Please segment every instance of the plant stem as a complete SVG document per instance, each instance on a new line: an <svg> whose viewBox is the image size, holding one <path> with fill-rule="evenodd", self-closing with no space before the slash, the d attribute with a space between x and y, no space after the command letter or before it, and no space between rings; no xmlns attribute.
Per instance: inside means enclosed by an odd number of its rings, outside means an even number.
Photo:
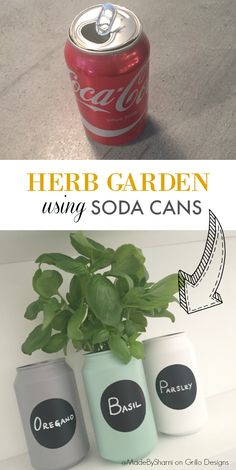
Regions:
<svg viewBox="0 0 236 470"><path fill-rule="evenodd" d="M63 303L66 304L67 303L65 299L63 297L58 291L57 293Z"/></svg>

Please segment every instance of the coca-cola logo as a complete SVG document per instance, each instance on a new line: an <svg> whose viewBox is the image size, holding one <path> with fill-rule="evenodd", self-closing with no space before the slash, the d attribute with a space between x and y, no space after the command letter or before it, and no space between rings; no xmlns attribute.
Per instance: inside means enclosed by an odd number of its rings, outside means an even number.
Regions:
<svg viewBox="0 0 236 470"><path fill-rule="evenodd" d="M128 110L134 106L140 104L146 95L148 90L148 73L149 65L147 62L129 83L126 87L112 88L108 88L101 90L96 89L90 86L81 87L79 76L74 71L70 70L70 75L74 91L78 97L79 103L91 109L96 112L111 113L110 106L113 103L113 108L118 112L122 113Z"/></svg>

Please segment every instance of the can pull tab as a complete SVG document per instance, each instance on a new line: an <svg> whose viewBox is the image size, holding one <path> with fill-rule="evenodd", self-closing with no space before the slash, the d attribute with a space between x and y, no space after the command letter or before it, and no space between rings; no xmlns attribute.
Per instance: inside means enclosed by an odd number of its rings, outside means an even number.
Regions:
<svg viewBox="0 0 236 470"><path fill-rule="evenodd" d="M110 3L105 3L102 7L101 11L97 19L96 24L96 30L97 32L100 36L104 36L110 33L116 17L117 12L115 6Z"/></svg>

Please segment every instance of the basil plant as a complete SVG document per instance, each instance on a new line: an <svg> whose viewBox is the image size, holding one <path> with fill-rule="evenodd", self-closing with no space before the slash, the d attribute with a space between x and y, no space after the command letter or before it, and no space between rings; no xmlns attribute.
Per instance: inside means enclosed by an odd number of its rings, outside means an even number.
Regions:
<svg viewBox="0 0 236 470"><path fill-rule="evenodd" d="M35 351L40 349L47 353L53 353L63 350L66 355L68 343L71 341L76 351L83 350L87 352L98 352L110 350L124 363L128 363L132 357L142 359L144 355L143 344L138 339L142 333L146 331L148 317L156 318L167 317L174 323L175 318L168 308L170 303L176 301L174 295L178 290L178 274L172 274L156 283L147 282L149 277L145 264L145 259L141 250L130 244L121 245L117 250L107 248L78 232L70 235L71 243L77 254L74 258L58 253L41 254L36 261L38 268L33 277L33 288L38 297L26 309L25 318L32 321L42 314L42 322L34 328L25 341L22 346L23 353L30 355ZM63 282L62 271L71 274L69 289L65 297L59 292ZM51 268L46 270L45 265Z"/></svg>

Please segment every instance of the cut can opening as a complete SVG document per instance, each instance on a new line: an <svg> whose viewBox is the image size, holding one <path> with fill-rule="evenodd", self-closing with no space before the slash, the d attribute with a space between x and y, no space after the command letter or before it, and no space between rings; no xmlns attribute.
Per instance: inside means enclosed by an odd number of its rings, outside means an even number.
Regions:
<svg viewBox="0 0 236 470"><path fill-rule="evenodd" d="M85 40L92 42L96 44L102 44L107 42L110 38L110 34L102 35L98 34L97 30L96 29L96 22L92 22L94 23L87 24L81 28L81 33Z"/></svg>

